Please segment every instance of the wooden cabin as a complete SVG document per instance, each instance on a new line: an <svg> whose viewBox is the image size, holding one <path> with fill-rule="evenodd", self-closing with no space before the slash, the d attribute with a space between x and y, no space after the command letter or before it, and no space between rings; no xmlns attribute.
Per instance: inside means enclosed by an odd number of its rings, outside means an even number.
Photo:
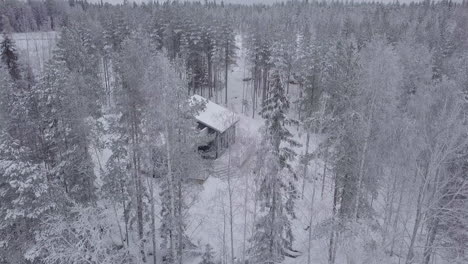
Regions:
<svg viewBox="0 0 468 264"><path fill-rule="evenodd" d="M205 108L195 117L198 123L198 128L202 137L204 138L198 148L199 153L206 159L218 159L231 145L235 143L236 137L236 127L239 120L238 116L234 112L203 97L195 94L192 98L193 101L202 101L206 102Z"/></svg>

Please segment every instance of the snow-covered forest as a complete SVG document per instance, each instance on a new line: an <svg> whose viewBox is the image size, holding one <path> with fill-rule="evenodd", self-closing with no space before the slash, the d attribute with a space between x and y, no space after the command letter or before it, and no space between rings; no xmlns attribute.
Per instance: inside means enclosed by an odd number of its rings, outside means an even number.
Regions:
<svg viewBox="0 0 468 264"><path fill-rule="evenodd" d="M1 0L0 13L0 263L103 264L133 263L166 264L457 264L468 263L468 1L424 1L409 4L372 2L296 0L270 5L228 4L218 0L125 2L121 4L90 3L85 0ZM222 143L226 150L214 159L202 155L201 144L211 136L203 134L197 117L206 112L209 104L236 114L232 141Z"/></svg>

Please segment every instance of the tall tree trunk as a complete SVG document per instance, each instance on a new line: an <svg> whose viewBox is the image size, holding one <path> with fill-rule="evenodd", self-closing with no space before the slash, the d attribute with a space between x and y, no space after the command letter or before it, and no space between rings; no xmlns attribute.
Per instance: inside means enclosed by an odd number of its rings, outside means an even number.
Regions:
<svg viewBox="0 0 468 264"><path fill-rule="evenodd" d="M224 199L222 199L223 218L223 240L222 259L222 263L227 264L227 260L226 245L226 215L224 203Z"/></svg>
<svg viewBox="0 0 468 264"><path fill-rule="evenodd" d="M122 201L123 207L123 211L125 227L125 238L127 246L128 249L129 243L129 232L128 232L129 212L128 206L126 206L125 200ZM125 195L123 183L121 182L120 182L122 193L122 195Z"/></svg>
<svg viewBox="0 0 468 264"><path fill-rule="evenodd" d="M414 254L414 246L416 239L417 233L419 229L422 217L422 204L424 195L425 187L425 178L420 184L420 185L418 193L417 204L416 212L415 221L408 250L406 260L406 264L410 264L413 262Z"/></svg>
<svg viewBox="0 0 468 264"><path fill-rule="evenodd" d="M264 103L268 96L267 94L268 92L267 77L268 73L266 68L265 67L262 71L261 75L262 85L262 103Z"/></svg>
<svg viewBox="0 0 468 264"><path fill-rule="evenodd" d="M119 231L119 233L121 240L123 248L125 243L124 240L125 240L123 235L122 233L122 229L116 208L115 203L116 202L112 201L112 205L115 216L116 221Z"/></svg>
<svg viewBox="0 0 468 264"><path fill-rule="evenodd" d="M392 256L394 252L394 248L397 232L398 221L401 209L402 202L403 198L404 188L405 181L403 181L400 192L400 195L396 213L396 215L394 218L393 227L393 231L392 242L390 250L390 256Z"/></svg>
<svg viewBox="0 0 468 264"><path fill-rule="evenodd" d="M107 59L105 56L103 59L104 77L106 93L106 99L108 106L109 108L111 104L111 94L109 80L109 68L108 64Z"/></svg>
<svg viewBox="0 0 468 264"><path fill-rule="evenodd" d="M175 200L174 183L174 179L172 165L172 149L170 137L170 133L169 129L168 120L165 121L166 150L166 154L168 170L167 179L169 183L170 199L170 206L171 224L170 222L171 229L170 236L171 258L174 264L176 260L177 253L176 255L175 238L174 239L175 233Z"/></svg>
<svg viewBox="0 0 468 264"><path fill-rule="evenodd" d="M210 54L208 51L207 60L208 76L207 75L208 83L208 97L211 101L212 93L212 85L213 87L212 78L212 59Z"/></svg>
<svg viewBox="0 0 468 264"><path fill-rule="evenodd" d="M271 219L270 223L273 225L270 229L271 231L269 235L270 235L269 248L269 256L273 259L274 259L274 230L273 226L277 225L276 224L276 213L277 193L277 181L276 183L277 175L276 177L277 172L276 171L272 173L273 181L273 185L272 190L273 188L272 199L272 204L270 209ZM269 264L274 264L273 260L269 261L265 263Z"/></svg>
<svg viewBox="0 0 468 264"><path fill-rule="evenodd" d="M334 264L335 262L336 246L336 224L337 223L336 218L337 210L338 194L338 190L337 177L335 173L334 178L334 192L333 196L332 217L332 228L330 236L329 245L329 250L328 263L330 264Z"/></svg>
<svg viewBox="0 0 468 264"><path fill-rule="evenodd" d="M228 187L229 203L230 225L231 255L231 264L234 264L234 258L235 260L234 251L234 247L233 228L233 210L232 191L233 193L231 182L231 148L228 148Z"/></svg>
<svg viewBox="0 0 468 264"><path fill-rule="evenodd" d="M229 44L228 40L226 40L225 55L225 101L226 107L228 104L228 79L229 61Z"/></svg>
<svg viewBox="0 0 468 264"><path fill-rule="evenodd" d="M153 260L153 264L157 264L157 257L156 253L157 245L156 238L156 234L155 217L156 219L155 212L155 204L154 193L153 178L149 177L147 177L147 182L149 182L148 187L150 190L150 196L151 216L151 228L152 240ZM153 176L155 173L155 171L153 167Z"/></svg>
<svg viewBox="0 0 468 264"><path fill-rule="evenodd" d="M140 251L142 255L142 261L146 263L146 258L144 250L144 241L143 237L144 233L143 212L143 199L142 201L143 193L143 189L141 180L140 169L139 139L138 124L136 111L136 107L134 104L132 107L132 121L131 125L132 151L132 163L135 185L136 196L137 210L137 216L138 234L140 246Z"/></svg>
<svg viewBox="0 0 468 264"><path fill-rule="evenodd" d="M246 247L246 240L247 222L247 211L248 193L248 189L249 183L248 178L248 174L246 174L245 177L245 185L244 185L246 189L245 188L244 199L244 222L243 229L244 227L243 234L243 242L242 259L242 263L245 263Z"/></svg>
<svg viewBox="0 0 468 264"><path fill-rule="evenodd" d="M316 187L315 184L315 180L313 176L313 189L312 196L310 204L309 228L308 237L308 253L307 264L311 264L311 254L312 240L312 236L313 212L314 208L315 192Z"/></svg>
<svg viewBox="0 0 468 264"><path fill-rule="evenodd" d="M393 207L394 202L395 192L396 192L397 174L393 173L394 174L394 178L392 186L392 188L388 190L386 197L387 200L389 195L391 200L387 202L384 214L385 214L384 221L384 230L383 234L382 245L385 250L386 244L386 238L387 240L389 226L392 221L394 206Z"/></svg>
<svg viewBox="0 0 468 264"><path fill-rule="evenodd" d="M308 159L309 151L310 133L308 129L306 139L306 146L305 155L306 159L304 164L303 173L303 181L302 188L302 192L301 196L303 200L304 197L304 192L306 183L306 179L308 170L308 165L309 161ZM315 192L315 187L314 190Z"/></svg>
<svg viewBox="0 0 468 264"><path fill-rule="evenodd" d="M178 188L178 204L177 208L178 212L177 219L178 242L178 262L179 264L183 264L183 248L184 244L183 237L183 233L182 216L183 218L182 211L182 205L183 201L182 192L182 182L180 178L177 180Z"/></svg>
<svg viewBox="0 0 468 264"><path fill-rule="evenodd" d="M217 68L215 68L214 75L214 82L213 87L215 95L215 101L217 104L219 100L218 99L218 90L217 86L218 78L219 73Z"/></svg>
<svg viewBox="0 0 468 264"><path fill-rule="evenodd" d="M326 142L326 148L324 154L324 162L322 176L321 196L322 201L324 196L324 191L326 175L327 170L328 156L328 151L329 147L328 142L328 138Z"/></svg>
<svg viewBox="0 0 468 264"><path fill-rule="evenodd" d="M367 154L368 147L370 139L373 119L374 106L375 102L375 91L371 99L371 105L369 115L367 122L367 126L362 153L361 156L359 170L358 183L356 195L355 200L354 217L354 221L356 221L357 223L358 218L360 199L363 180L364 176L365 162Z"/></svg>
<svg viewBox="0 0 468 264"><path fill-rule="evenodd" d="M258 198L257 194L258 190L258 185L257 181L254 180L254 186L255 190L254 195L254 205L253 216L252 229L252 233L254 233L255 229L255 224L257 216Z"/></svg>
<svg viewBox="0 0 468 264"><path fill-rule="evenodd" d="M439 226L439 219L436 215L435 219L432 224L426 242L424 249L423 258L423 264L429 264L433 249L433 245L436 237Z"/></svg>
<svg viewBox="0 0 468 264"><path fill-rule="evenodd" d="M302 107L300 103L296 105L298 106L298 108L297 113L298 111L298 120L301 120L302 114ZM302 98L303 96L303 85L301 82L299 85L299 98Z"/></svg>
<svg viewBox="0 0 468 264"><path fill-rule="evenodd" d="M253 83L252 96L252 118L255 118L256 102L256 83L254 79Z"/></svg>

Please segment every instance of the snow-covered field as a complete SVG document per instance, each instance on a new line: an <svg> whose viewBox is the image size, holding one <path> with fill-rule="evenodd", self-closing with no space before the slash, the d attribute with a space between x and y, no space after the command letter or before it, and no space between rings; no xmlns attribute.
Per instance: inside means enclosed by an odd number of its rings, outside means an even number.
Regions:
<svg viewBox="0 0 468 264"><path fill-rule="evenodd" d="M32 67L34 73L40 72L43 68L46 62L52 57L53 53L57 40L58 34L54 31L49 32L38 32L18 33L14 33L12 36L19 54L20 59L25 65L28 64ZM0 40L3 38L0 36Z"/></svg>

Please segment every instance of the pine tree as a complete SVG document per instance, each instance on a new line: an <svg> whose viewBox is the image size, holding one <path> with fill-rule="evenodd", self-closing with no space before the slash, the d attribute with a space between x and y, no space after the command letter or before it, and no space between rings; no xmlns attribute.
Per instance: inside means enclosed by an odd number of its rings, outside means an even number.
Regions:
<svg viewBox="0 0 468 264"><path fill-rule="evenodd" d="M254 112L257 104L257 100L256 95L261 88L262 90L262 98L261 102L263 103L266 99L268 95L268 75L271 69L271 42L269 34L271 29L266 26L261 25L257 25L261 23L260 21L256 21L249 34L247 38L248 58L252 66L252 78L254 82L253 84L254 88L253 110Z"/></svg>
<svg viewBox="0 0 468 264"><path fill-rule="evenodd" d="M189 88L189 92L203 94L203 89L208 83L207 77L207 72L206 63L203 52L203 42L202 29L196 24L190 20L184 26L185 30L182 36L181 51L183 57L185 61L186 66L187 78Z"/></svg>
<svg viewBox="0 0 468 264"><path fill-rule="evenodd" d="M235 63L235 59L237 47L235 41L235 36L233 30L230 25L229 19L225 19L221 29L221 43L223 50L223 57L224 71L225 77L224 75L225 89L225 104L228 105L228 75L229 67Z"/></svg>

